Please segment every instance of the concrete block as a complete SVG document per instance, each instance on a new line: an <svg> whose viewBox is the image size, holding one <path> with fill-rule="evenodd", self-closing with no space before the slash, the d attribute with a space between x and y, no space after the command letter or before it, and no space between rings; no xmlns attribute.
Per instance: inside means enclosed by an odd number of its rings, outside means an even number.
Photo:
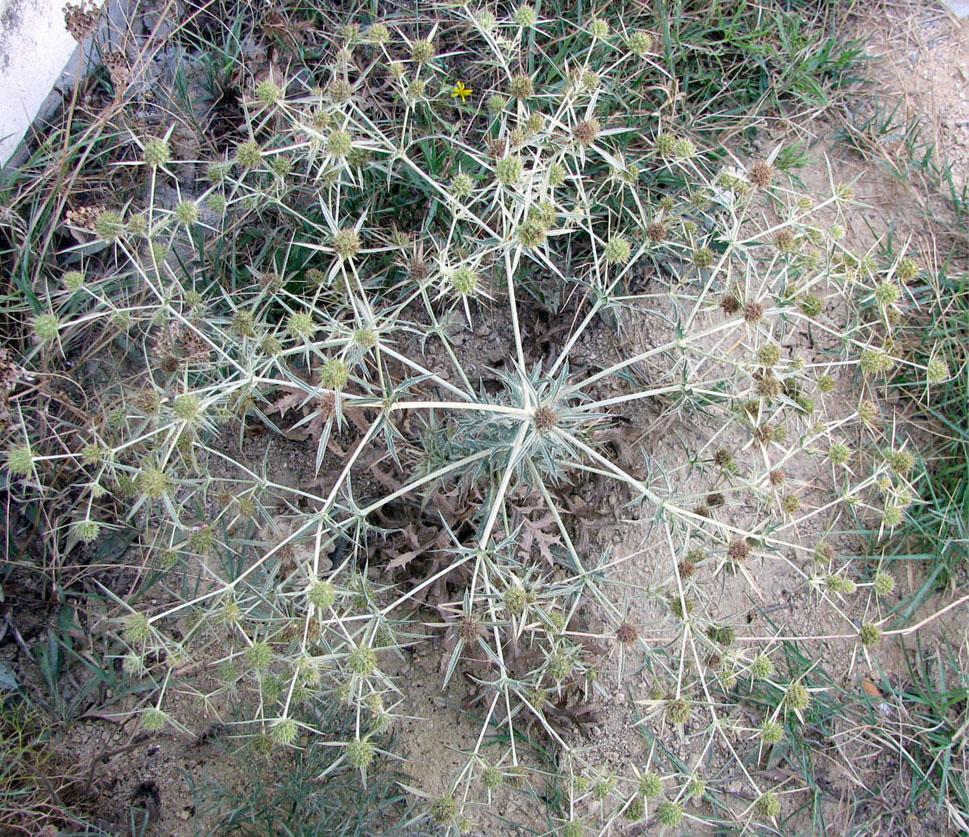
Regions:
<svg viewBox="0 0 969 837"><path fill-rule="evenodd" d="M53 88L72 85L81 69L80 50L65 26L64 0L0 0L0 167L10 162L34 120L48 115L60 100Z"/></svg>

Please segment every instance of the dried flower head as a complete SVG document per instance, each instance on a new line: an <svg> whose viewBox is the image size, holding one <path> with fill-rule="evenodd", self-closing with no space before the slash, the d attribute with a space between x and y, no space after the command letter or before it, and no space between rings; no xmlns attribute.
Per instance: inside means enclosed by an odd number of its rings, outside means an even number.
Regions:
<svg viewBox="0 0 969 837"><path fill-rule="evenodd" d="M734 562L743 562L750 556L752 549L750 542L747 538L738 538L730 543L727 550L727 557Z"/></svg>
<svg viewBox="0 0 969 837"><path fill-rule="evenodd" d="M744 320L749 324L756 324L762 320L765 312L764 306L758 302L749 302L744 307Z"/></svg>
<svg viewBox="0 0 969 837"><path fill-rule="evenodd" d="M590 145L596 138L599 132L600 128L598 121L594 119L580 122L573 128L573 137L577 144L584 146Z"/></svg>
<svg viewBox="0 0 969 837"><path fill-rule="evenodd" d="M64 7L65 26L73 39L80 42L88 38L96 31L100 14L100 8L96 6L87 9L90 4L87 0L77 3L66 3Z"/></svg>
<svg viewBox="0 0 969 837"><path fill-rule="evenodd" d="M750 183L759 188L765 188L772 184L775 171L773 166L765 161L759 161L752 164L747 171L747 176Z"/></svg>
<svg viewBox="0 0 969 837"><path fill-rule="evenodd" d="M628 622L624 622L616 629L616 638L619 643L623 645L631 644L637 641L639 637L639 632L635 625Z"/></svg>

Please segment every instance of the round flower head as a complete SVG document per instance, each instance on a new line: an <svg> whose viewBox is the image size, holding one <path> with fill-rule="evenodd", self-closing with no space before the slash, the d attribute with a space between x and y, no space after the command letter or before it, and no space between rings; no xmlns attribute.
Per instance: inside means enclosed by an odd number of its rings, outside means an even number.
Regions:
<svg viewBox="0 0 969 837"><path fill-rule="evenodd" d="M197 202L192 201L183 201L175 208L174 213L176 221L180 224L189 227L193 226L198 221L199 213Z"/></svg>
<svg viewBox="0 0 969 837"><path fill-rule="evenodd" d="M85 543L89 543L97 539L101 530L100 524L95 521L89 520L85 520L77 523L74 528L79 540Z"/></svg>
<svg viewBox="0 0 969 837"><path fill-rule="evenodd" d="M560 186L564 183L566 175L566 170L561 164L553 163L548 170L548 183L551 188L556 188Z"/></svg>
<svg viewBox="0 0 969 837"><path fill-rule="evenodd" d="M477 286L478 281L478 277L475 271L471 267L463 266L453 272L450 279L451 285L458 294L465 295L471 294Z"/></svg>
<svg viewBox="0 0 969 837"><path fill-rule="evenodd" d="M852 595L856 592L857 586L853 580L842 575L836 574L830 574L825 579L825 585L827 589L834 593L844 595Z"/></svg>
<svg viewBox="0 0 969 837"><path fill-rule="evenodd" d="M766 367L772 367L777 365L780 359L781 353L780 348L774 343L763 345L758 351L756 357L758 365Z"/></svg>
<svg viewBox="0 0 969 837"><path fill-rule="evenodd" d="M519 182L523 174L523 168L522 159L517 156L510 156L504 158L497 163L495 170L497 179L503 185L507 187L511 187Z"/></svg>
<svg viewBox="0 0 969 837"><path fill-rule="evenodd" d="M291 718L279 718L270 726L269 735L273 742L284 746L292 743L295 739L298 731L298 727L296 721Z"/></svg>
<svg viewBox="0 0 969 837"><path fill-rule="evenodd" d="M537 21L537 15L534 8L528 5L522 5L516 12L513 18L515 23L524 28L529 28L535 25Z"/></svg>
<svg viewBox="0 0 969 837"><path fill-rule="evenodd" d="M343 260L351 259L357 255L360 249L361 244L359 236L355 230L351 228L346 228L340 230L334 234L331 241L331 245L339 258Z"/></svg>
<svg viewBox="0 0 969 837"><path fill-rule="evenodd" d="M291 335L305 339L312 338L316 328L311 312L301 311L290 315L287 321L287 330Z"/></svg>
<svg viewBox="0 0 969 837"><path fill-rule="evenodd" d="M606 800L615 788L616 782L615 777L604 777L595 783L593 790L593 794L597 800Z"/></svg>
<svg viewBox="0 0 969 837"><path fill-rule="evenodd" d="M262 162L262 148L257 142L252 140L241 143L236 150L236 159L241 166L246 169L252 169L258 167Z"/></svg>
<svg viewBox="0 0 969 837"><path fill-rule="evenodd" d="M554 203L547 201L543 201L534 205L529 211L527 220L539 224L546 230L550 229L554 225L557 215L557 211Z"/></svg>
<svg viewBox="0 0 969 837"><path fill-rule="evenodd" d="M493 94L486 100L486 106L488 111L491 116L496 116L502 113L508 105L508 98L499 94Z"/></svg>
<svg viewBox="0 0 969 837"><path fill-rule="evenodd" d="M936 357L929 360L926 366L926 379L929 384L938 384L943 382L950 377L950 372L947 364L941 359Z"/></svg>
<svg viewBox="0 0 969 837"><path fill-rule="evenodd" d="M271 647L265 642L257 642L245 650L245 660L252 668L258 671L266 671L270 667L273 657L273 653Z"/></svg>
<svg viewBox="0 0 969 837"><path fill-rule="evenodd" d="M751 325L758 323L763 319L764 313L764 305L758 302L749 302L744 307L744 320Z"/></svg>
<svg viewBox="0 0 969 837"><path fill-rule="evenodd" d="M368 38L369 42L375 45L383 45L389 42L391 35L389 28L384 23L374 23L371 27L368 33Z"/></svg>
<svg viewBox="0 0 969 837"><path fill-rule="evenodd" d="M851 457L851 449L844 443L837 442L831 444L828 449L828 458L831 463L836 466L841 466L847 464Z"/></svg>
<svg viewBox="0 0 969 837"><path fill-rule="evenodd" d="M784 700L785 704L792 709L798 711L803 711L810 705L810 694L808 690L802 683L798 681L790 684L785 695Z"/></svg>
<svg viewBox="0 0 969 837"><path fill-rule="evenodd" d="M625 264L629 259L631 255L631 246L628 240L621 236L614 236L606 243L605 250L605 257L608 264Z"/></svg>
<svg viewBox="0 0 969 837"><path fill-rule="evenodd" d="M151 638L152 634L151 628L148 619L144 614L138 613L132 613L124 619L123 628L123 635L126 641L132 644L139 644L147 641Z"/></svg>
<svg viewBox="0 0 969 837"><path fill-rule="evenodd" d="M336 130L327 138L327 150L329 154L335 157L344 157L349 153L352 147L352 139L349 133L343 130Z"/></svg>
<svg viewBox="0 0 969 837"><path fill-rule="evenodd" d="M454 196L458 198L465 198L471 195L474 185L470 176L464 172L460 172L452 179L451 191Z"/></svg>
<svg viewBox="0 0 969 837"><path fill-rule="evenodd" d="M627 45L631 53L639 57L643 57L650 52L652 45L652 38L649 33L641 30L638 30L631 33L628 40Z"/></svg>
<svg viewBox="0 0 969 837"><path fill-rule="evenodd" d="M661 134L656 139L654 145L655 151L657 155L663 158L668 158L673 156L676 142L676 138L668 134Z"/></svg>
<svg viewBox="0 0 969 837"><path fill-rule="evenodd" d="M165 726L167 719L165 713L155 707L149 707L143 710L141 717L141 721L143 729L148 732L152 732L160 730Z"/></svg>
<svg viewBox="0 0 969 837"><path fill-rule="evenodd" d="M260 103L266 106L274 106L284 98L284 92L281 86L271 79L267 79L256 86L254 93L256 100Z"/></svg>
<svg viewBox="0 0 969 837"><path fill-rule="evenodd" d="M375 652L371 649L365 646L357 646L351 653L347 659L348 666L353 673L362 676L370 675L376 668L377 664L377 658Z"/></svg>
<svg viewBox="0 0 969 837"><path fill-rule="evenodd" d="M346 751L347 760L353 766L362 769L370 765L373 760L375 754L373 745L366 741L352 741L347 744Z"/></svg>
<svg viewBox="0 0 969 837"><path fill-rule="evenodd" d="M690 704L685 700L681 698L668 701L666 705L666 715L673 724L680 726L685 725L690 716L691 712Z"/></svg>
<svg viewBox="0 0 969 837"><path fill-rule="evenodd" d="M655 773L649 772L643 774L640 778L638 791L643 796L649 800L658 796L662 793L662 784L661 777Z"/></svg>
<svg viewBox="0 0 969 837"><path fill-rule="evenodd" d="M155 138L151 138L144 144L143 153L143 159L146 165L152 168L156 168L164 166L170 162L171 156L170 148L168 142L163 139Z"/></svg>
<svg viewBox="0 0 969 837"><path fill-rule="evenodd" d="M357 346L363 349L369 349L376 345L377 341L377 336L374 330L369 328L357 328L352 335L352 342Z"/></svg>
<svg viewBox="0 0 969 837"><path fill-rule="evenodd" d="M687 159L691 158L695 155L696 151L694 144L688 139L683 138L675 141L673 145L672 152L677 159Z"/></svg>
<svg viewBox="0 0 969 837"><path fill-rule="evenodd" d="M480 778L483 785L487 790L495 790L502 785L502 775L500 769L492 765L487 765L483 770Z"/></svg>
<svg viewBox="0 0 969 837"><path fill-rule="evenodd" d="M231 326L232 332L241 337L255 337L255 319L253 313L247 310L239 310L233 316Z"/></svg>
<svg viewBox="0 0 969 837"><path fill-rule="evenodd" d="M457 801L451 795L446 795L438 798L433 801L431 805L431 816L438 825L443 825L452 821L457 817L459 810Z"/></svg>
<svg viewBox="0 0 969 837"><path fill-rule="evenodd" d="M682 822L683 812L682 805L668 800L661 803L658 808L658 815L660 823L665 826L671 828L678 826Z"/></svg>
<svg viewBox="0 0 969 837"><path fill-rule="evenodd" d="M610 28L608 21L601 18L594 18L589 25L589 33L594 39L603 40L609 36Z"/></svg>
<svg viewBox="0 0 969 837"><path fill-rule="evenodd" d="M754 677L762 679L771 677L775 673L775 668L770 658L763 654L757 656L751 665L751 673Z"/></svg>
<svg viewBox="0 0 969 837"><path fill-rule="evenodd" d="M784 731L782 726L778 722L771 720L767 720L762 725L760 731L760 738L765 744L772 745L779 743L784 737Z"/></svg>
<svg viewBox="0 0 969 837"><path fill-rule="evenodd" d="M887 573L883 572L877 572L873 581L873 588L877 596L881 597L890 595L894 589L895 583L893 577Z"/></svg>
<svg viewBox="0 0 969 837"><path fill-rule="evenodd" d="M490 32L494 27L496 23L495 16L487 10L483 10L475 18L478 25L483 32Z"/></svg>
<svg viewBox="0 0 969 837"><path fill-rule="evenodd" d="M321 374L321 381L324 387L335 390L342 390L347 384L349 377L349 371L346 364L341 360L335 358L331 358L324 362Z"/></svg>
<svg viewBox="0 0 969 837"><path fill-rule="evenodd" d="M752 164L747 171L747 176L750 183L759 188L766 188L771 184L774 176L774 168L771 164L764 161L759 161Z"/></svg>
<svg viewBox="0 0 969 837"><path fill-rule="evenodd" d="M708 247L704 246L696 249L693 254L693 265L699 269L707 269L713 264L714 258L714 252Z"/></svg>
<svg viewBox="0 0 969 837"><path fill-rule="evenodd" d="M308 598L311 604L319 610L324 611L328 610L336 600L336 591L332 584L328 581L323 580L315 583L310 589L308 593Z"/></svg>
<svg viewBox="0 0 969 837"><path fill-rule="evenodd" d="M414 41L411 50L413 59L420 64L426 64L433 60L435 53L435 48L432 42L425 39Z"/></svg>
<svg viewBox="0 0 969 837"><path fill-rule="evenodd" d="M903 510L898 506L890 503L885 505L882 515L882 519L885 526L892 528L901 524L904 518Z"/></svg>
<svg viewBox="0 0 969 837"><path fill-rule="evenodd" d="M503 599L503 604L504 608L509 614L516 615L522 612L526 607L528 600L528 596L524 589L517 585L511 585L506 589Z"/></svg>
<svg viewBox="0 0 969 837"><path fill-rule="evenodd" d="M187 393L178 396L173 400L172 405L173 411L178 418L184 421L191 421L197 417L201 410L201 401L197 396Z"/></svg>
<svg viewBox="0 0 969 837"><path fill-rule="evenodd" d="M426 89L426 82L422 79L414 79L408 86L407 95L410 100L417 101L425 97Z"/></svg>
<svg viewBox="0 0 969 837"><path fill-rule="evenodd" d="M917 463L912 453L907 450L900 450L898 451L891 451L887 454L886 459L889 465L895 473L904 476L908 475Z"/></svg>
<svg viewBox="0 0 969 837"><path fill-rule="evenodd" d="M558 423L558 415L552 407L548 406L541 406L535 410L533 417L533 421L537 429L544 432L552 430Z"/></svg>
<svg viewBox="0 0 969 837"><path fill-rule="evenodd" d="M818 317L822 313L824 306L823 300L817 295L808 293L801 296L798 302L798 306L804 314L812 319Z"/></svg>
<svg viewBox="0 0 969 837"><path fill-rule="evenodd" d="M212 192L206 200L206 207L213 213L218 216L222 216L225 214L228 204L226 197L222 193Z"/></svg>
<svg viewBox="0 0 969 837"><path fill-rule="evenodd" d="M781 230L775 235L774 242L775 246L779 252L786 254L794 253L798 248L798 239L792 230L786 228Z"/></svg>
<svg viewBox="0 0 969 837"><path fill-rule="evenodd" d="M895 304L899 300L901 292L898 285L890 281L884 281L875 289L874 294L875 299L880 305L887 306Z"/></svg>
<svg viewBox="0 0 969 837"><path fill-rule="evenodd" d="M353 91L352 86L346 79L338 78L331 81L327 88L327 94L330 100L335 104L343 104L350 100Z"/></svg>
<svg viewBox="0 0 969 837"><path fill-rule="evenodd" d="M590 145L596 138L599 132L600 128L598 121L594 119L580 122L573 128L573 137L578 145L585 146Z"/></svg>
<svg viewBox="0 0 969 837"><path fill-rule="evenodd" d="M77 292L84 287L86 277L83 272L75 270L66 272L62 278L65 289L72 294Z"/></svg>
<svg viewBox="0 0 969 837"><path fill-rule="evenodd" d="M731 561L738 562L744 562L750 555L752 550L750 543L746 538L740 538L731 542L727 550L727 556Z"/></svg>
<svg viewBox="0 0 969 837"><path fill-rule="evenodd" d="M138 478L138 489L144 494L153 499L158 499L168 494L172 490L171 481L167 474L162 469L155 466L150 466L142 470Z"/></svg>
<svg viewBox="0 0 969 837"><path fill-rule="evenodd" d="M34 333L39 340L45 342L49 342L55 340L59 333L60 322L58 317L52 313L38 315L35 319L33 328Z"/></svg>
<svg viewBox="0 0 969 837"><path fill-rule="evenodd" d="M710 639L720 645L727 647L733 645L736 640L736 632L734 628L730 626L711 626L707 632Z"/></svg>
<svg viewBox="0 0 969 837"><path fill-rule="evenodd" d="M758 811L767 819L773 819L777 817L780 812L780 802L776 794L772 791L768 791L759 798L756 803Z"/></svg>
<svg viewBox="0 0 969 837"><path fill-rule="evenodd" d="M512 97L519 100L523 100L529 98L534 95L534 84L532 79L528 76L523 74L513 77L510 83L509 90Z"/></svg>
<svg viewBox="0 0 969 837"><path fill-rule="evenodd" d="M878 626L870 622L866 622L861 625L858 632L859 643L865 647L870 647L880 643L882 636L882 632Z"/></svg>
<svg viewBox="0 0 969 837"><path fill-rule="evenodd" d="M862 371L868 375L873 375L882 374L891 370L894 365L894 360L886 351L879 349L864 350L861 354L859 364Z"/></svg>
<svg viewBox="0 0 969 837"><path fill-rule="evenodd" d="M528 220L518 229L518 239L521 244L526 247L533 248L541 246L545 242L547 234L547 229L541 222L533 220Z"/></svg>
<svg viewBox="0 0 969 837"><path fill-rule="evenodd" d="M124 231L124 223L120 214L113 211L105 211L100 213L95 223L95 232L100 239L107 242L114 242L121 236Z"/></svg>
<svg viewBox="0 0 969 837"><path fill-rule="evenodd" d="M920 274L920 267L913 259L905 258L898 263L895 274L899 281L905 283L913 281Z"/></svg>

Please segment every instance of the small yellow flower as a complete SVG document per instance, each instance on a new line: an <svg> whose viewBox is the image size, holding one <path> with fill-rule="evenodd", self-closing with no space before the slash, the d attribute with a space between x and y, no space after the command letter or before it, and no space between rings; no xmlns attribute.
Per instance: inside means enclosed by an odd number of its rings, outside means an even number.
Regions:
<svg viewBox="0 0 969 837"><path fill-rule="evenodd" d="M466 103L467 99L473 92L471 88L466 87L463 81L458 81L451 95L452 98L461 98L462 103Z"/></svg>

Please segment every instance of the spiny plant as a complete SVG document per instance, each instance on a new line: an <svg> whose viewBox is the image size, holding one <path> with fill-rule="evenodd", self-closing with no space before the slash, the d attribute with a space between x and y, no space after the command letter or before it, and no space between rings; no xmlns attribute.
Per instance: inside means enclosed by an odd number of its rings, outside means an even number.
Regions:
<svg viewBox="0 0 969 837"><path fill-rule="evenodd" d="M887 536L904 522L922 476L921 456L893 417L887 381L899 368L928 388L949 380L950 369L906 356L895 337L904 290L921 272L915 260L850 253L843 243L847 218L856 210L850 185L818 201L787 186L773 156L723 165L676 123L655 116L628 88L667 90L672 80L658 18L550 17L530 6L475 9L441 4L431 17L346 20L318 39L314 61L297 70L244 78L238 132L223 154L179 157L169 126L147 135L130 125L123 168L141 172L146 187L128 202L72 208L63 221L78 241L57 254L71 269L38 273L20 304L33 339L9 372L6 474L15 504L57 504L47 548L58 555L135 526L145 566L135 597L113 596L112 635L125 673L153 683L152 699L137 708L146 731L176 724L170 692L186 689L213 713L231 695L250 709L235 729L277 748L322 745L339 753L326 770L367 772L382 754L380 735L413 709L399 671L404 648L433 630L444 631L441 684L470 683L465 709L482 718L480 732L443 794L429 794L414 820L457 834L475 827L494 791L521 783L531 770L524 731L559 752L562 834L646 820L672 829L723 815L754 828L787 818L803 787L766 779L755 764L785 725L803 725L816 698L809 672L775 664L780 635L748 628L736 613L717 613L716 589L736 585L759 597L759 567L779 566L832 611L843 630L793 639L854 642L859 661L891 631L881 609L894 581L882 567L863 576L836 544L843 531L872 528ZM606 678L648 677L649 692L637 694L644 726L676 734L680 761L615 775L573 742ZM622 562L591 539L585 501L609 492L648 525L641 555L657 581L639 593L634 617L610 579ZM267 446L260 462L248 456L254 426L299 444L307 479L293 486ZM78 410L49 371L91 356L94 345L124 377L94 370L72 382L88 409ZM727 795L705 766L713 747L728 754L744 789ZM754 683L774 700L753 723L740 717L741 683ZM313 709L337 701L353 720L336 739ZM658 415L686 452L674 455L642 424ZM57 394L12 386L30 372ZM215 678L211 690L182 681L201 669Z"/></svg>

